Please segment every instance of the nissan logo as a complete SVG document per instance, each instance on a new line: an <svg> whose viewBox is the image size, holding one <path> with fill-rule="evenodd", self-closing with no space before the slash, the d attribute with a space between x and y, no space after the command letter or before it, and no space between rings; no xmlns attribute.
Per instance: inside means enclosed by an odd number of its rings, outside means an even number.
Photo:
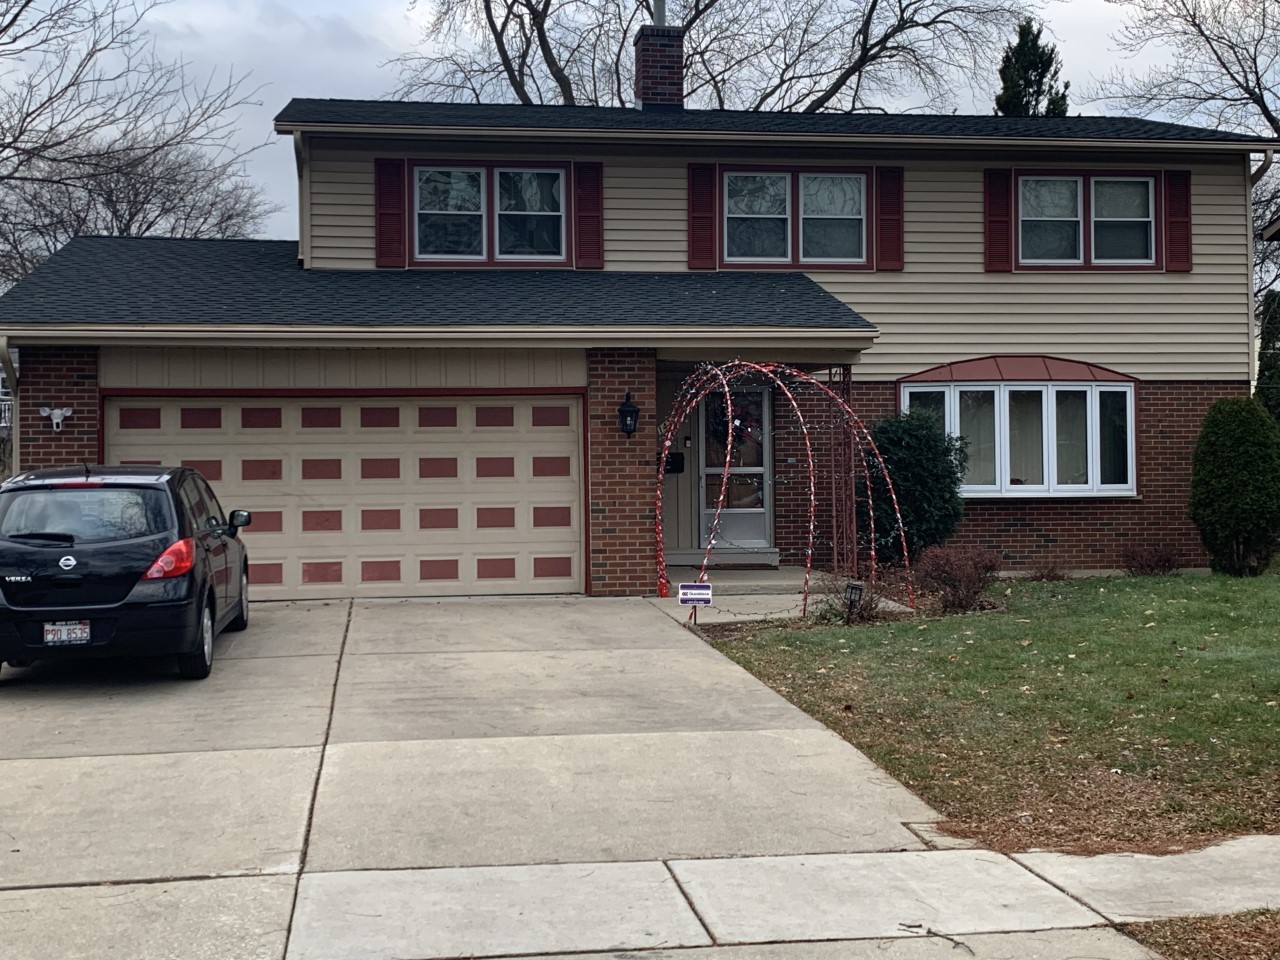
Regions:
<svg viewBox="0 0 1280 960"><path fill-rule="evenodd" d="M58 563L59 567L65 571L68 571L72 569L78 564L74 557L68 555L60 559Z"/></svg>

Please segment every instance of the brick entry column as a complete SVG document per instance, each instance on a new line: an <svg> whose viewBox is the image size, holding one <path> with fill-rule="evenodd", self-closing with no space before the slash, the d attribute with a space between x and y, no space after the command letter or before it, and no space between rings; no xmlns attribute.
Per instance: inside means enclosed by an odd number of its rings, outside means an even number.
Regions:
<svg viewBox="0 0 1280 960"><path fill-rule="evenodd" d="M589 591L598 596L635 596L656 593L654 551L654 487L657 435L655 351L642 349L587 350L588 372L587 418L588 422L587 459L589 470ZM619 431L617 409L628 391L640 409L639 428L630 439Z"/></svg>
<svg viewBox="0 0 1280 960"><path fill-rule="evenodd" d="M98 462L101 424L98 391L98 347L41 346L20 348L20 385L17 398L17 447L15 468L26 470ZM50 418L39 415L40 407L68 406L74 411L64 422L61 431L54 431Z"/></svg>

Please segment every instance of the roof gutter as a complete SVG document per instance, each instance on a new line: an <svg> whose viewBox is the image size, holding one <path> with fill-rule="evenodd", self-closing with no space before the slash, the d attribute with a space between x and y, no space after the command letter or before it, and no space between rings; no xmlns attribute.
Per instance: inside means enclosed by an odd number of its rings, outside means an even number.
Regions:
<svg viewBox="0 0 1280 960"><path fill-rule="evenodd" d="M19 384L18 375L11 356L8 336L0 334L0 367L3 371L8 382L10 390L16 395Z"/></svg>
<svg viewBox="0 0 1280 960"><path fill-rule="evenodd" d="M1273 150L1267 141L1107 140L958 137L926 137L832 133L816 134L786 134L731 131L684 131L672 130L650 131L557 128L426 126L298 123L276 122L273 129L280 134L300 133L363 136L378 134L397 136L474 138L479 137L508 138L514 136L548 139L590 140L595 142L620 141L693 141L713 143L727 142L797 144L865 143L870 146L912 146L1034 149L1041 148L1157 149L1167 151L1172 148L1204 152L1235 150L1256 153Z"/></svg>
<svg viewBox="0 0 1280 960"><path fill-rule="evenodd" d="M426 347L474 345L532 348L581 348L602 343L658 347L714 347L721 350L728 337L750 342L857 350L870 348L880 331L874 329L800 328L641 326L636 325L564 327L528 326L479 327L462 325L431 329L380 326L346 327L312 325L192 324L61 324L35 327L21 332L10 330L0 341L12 338L27 344L74 343L90 345L118 345L217 343L224 347L232 336L255 346L297 347L302 340L309 346L349 346L353 343Z"/></svg>

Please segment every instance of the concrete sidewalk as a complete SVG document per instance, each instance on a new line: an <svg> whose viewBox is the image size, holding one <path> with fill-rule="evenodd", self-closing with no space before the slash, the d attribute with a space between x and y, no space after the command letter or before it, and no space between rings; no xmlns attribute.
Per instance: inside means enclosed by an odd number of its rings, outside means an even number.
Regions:
<svg viewBox="0 0 1280 960"><path fill-rule="evenodd" d="M180 683L160 664L39 665L0 677L0 906L5 960L102 957L104 946L137 960L409 960L645 950L683 960L812 960L952 957L958 939L979 958L1140 960L1152 956L1107 927L1111 902L1064 894L1053 862L936 847L936 813L850 746L711 649L645 600L526 599L467 601L379 601L255 605L249 632L219 641L214 675L204 683Z"/></svg>

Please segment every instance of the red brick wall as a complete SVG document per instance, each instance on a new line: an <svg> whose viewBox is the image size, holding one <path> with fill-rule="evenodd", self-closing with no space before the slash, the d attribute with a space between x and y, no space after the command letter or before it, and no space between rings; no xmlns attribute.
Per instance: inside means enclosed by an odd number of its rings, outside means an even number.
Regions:
<svg viewBox="0 0 1280 960"><path fill-rule="evenodd" d="M20 388L18 398L18 469L26 470L98 461L100 422L98 392L98 351L96 347L45 346L20 348ZM64 421L62 430L54 432L50 419L39 414L40 407L69 406L74 412Z"/></svg>
<svg viewBox="0 0 1280 960"><path fill-rule="evenodd" d="M654 350L588 350L587 451L589 474L589 591L595 595L642 595L656 592L654 549L654 496L657 438L656 376ZM628 390L640 410L639 429L630 439L619 431L617 409Z"/></svg>
<svg viewBox="0 0 1280 960"><path fill-rule="evenodd" d="M1216 398L1249 394L1247 383L1236 381L1146 381L1137 385L1138 498L1059 498L967 501L965 516L952 543L992 548L1004 557L1006 570L1025 569L1046 558L1056 559L1069 569L1120 569L1125 548L1131 544L1154 543L1175 545L1187 567L1208 565L1196 529L1187 516L1192 452L1204 415ZM897 384L854 382L851 405L869 424L896 411ZM803 525L796 507L780 495L775 534L785 562L802 562L796 546L803 541ZM830 528L830 499L823 499L820 478L818 534ZM776 446L782 471L783 444ZM823 561L821 549L814 559Z"/></svg>
<svg viewBox="0 0 1280 960"><path fill-rule="evenodd" d="M638 30L635 42L635 95L637 102L645 107L657 107L677 108L682 106L684 98L684 77L683 28L645 25Z"/></svg>

